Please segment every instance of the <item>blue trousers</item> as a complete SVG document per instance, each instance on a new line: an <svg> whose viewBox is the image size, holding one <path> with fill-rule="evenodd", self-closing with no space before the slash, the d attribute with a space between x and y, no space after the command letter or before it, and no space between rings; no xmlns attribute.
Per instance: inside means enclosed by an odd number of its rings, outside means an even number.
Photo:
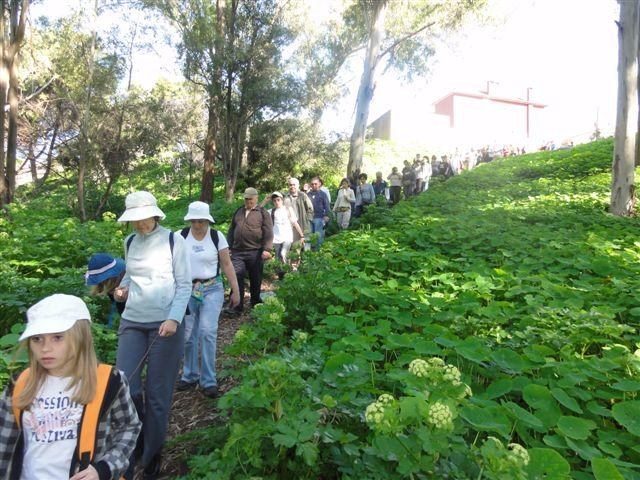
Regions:
<svg viewBox="0 0 640 480"><path fill-rule="evenodd" d="M189 383L199 382L202 388L207 388L217 385L215 365L216 358L217 336L219 317L224 301L224 289L221 280L204 289L202 301L199 301L192 297L189 302L189 313L184 319L186 339L182 380ZM201 358L201 367L199 363L199 354Z"/></svg>
<svg viewBox="0 0 640 480"><path fill-rule="evenodd" d="M324 219L320 217L321 218L313 218L311 224L312 229L312 233L319 235L317 241L314 246L313 244L311 249L317 250L322 244L324 240L325 231L324 230Z"/></svg>
<svg viewBox="0 0 640 480"><path fill-rule="evenodd" d="M143 448L139 458L143 466L148 465L156 455L160 454L165 440L174 388L184 350L184 326L180 324L175 335L168 337L159 337L158 332L161 322L142 323L121 319L119 328L116 366L126 374L130 384L130 392L143 425L139 443ZM132 471L136 460L132 457L128 473ZM146 375L143 380L142 371L146 365Z"/></svg>

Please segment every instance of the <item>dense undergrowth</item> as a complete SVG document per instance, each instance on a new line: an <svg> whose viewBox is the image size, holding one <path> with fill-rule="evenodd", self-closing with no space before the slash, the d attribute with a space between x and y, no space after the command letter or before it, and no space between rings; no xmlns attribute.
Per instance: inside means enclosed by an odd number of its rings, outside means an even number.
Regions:
<svg viewBox="0 0 640 480"><path fill-rule="evenodd" d="M161 223L168 228L177 229L185 225L183 219L190 201L198 199L189 197L189 185L188 170L156 159L149 159L139 163L136 168L115 185L105 212L98 221L79 222L74 216L75 200L74 180L64 178L51 182L36 193L28 186L21 188L17 200L9 206L7 212L0 213L0 386L5 384L10 370L19 369L25 360L24 352L16 353L14 347L23 328L26 309L45 296L55 293L65 293L83 296L94 318L94 335L100 360L115 363L115 331L104 327L109 311L108 299L88 296L88 288L83 284L88 258L95 252L108 252L115 256L123 256L123 240L130 231L128 226L116 222L117 217L124 211L124 199L131 190L146 189L154 193L161 208L168 217ZM213 215L222 222L215 227L226 231L226 221L238 204L226 204L222 198L222 184L216 191L217 198L212 208ZM90 185L88 203L98 200L101 192L93 192ZM192 196L199 194L195 185Z"/></svg>
<svg viewBox="0 0 640 480"><path fill-rule="evenodd" d="M618 218L607 214L612 146L609 140L567 150L532 154L493 162L456 177L393 209L371 209L359 228L327 240L320 253L306 260L300 272L286 277L275 298L256 308L256 322L239 329L231 351L235 356L229 372L241 379L239 385L218 401L227 418L223 424L196 434L202 454L192 458L190 478L438 479L595 479L640 478L640 426L638 324L640 317L640 245L637 219Z"/></svg>

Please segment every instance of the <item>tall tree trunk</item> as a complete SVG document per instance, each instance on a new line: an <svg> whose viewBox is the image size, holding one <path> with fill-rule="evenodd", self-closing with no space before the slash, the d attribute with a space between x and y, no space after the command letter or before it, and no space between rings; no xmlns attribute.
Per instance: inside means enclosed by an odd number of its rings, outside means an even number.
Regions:
<svg viewBox="0 0 640 480"><path fill-rule="evenodd" d="M217 152L217 137L219 129L218 101L219 95L212 94L209 99L208 114L208 123L207 134L205 140L202 178L200 200L206 203L211 203L213 200L213 194L215 171L215 163Z"/></svg>
<svg viewBox="0 0 640 480"><path fill-rule="evenodd" d="M638 106L638 64L640 29L640 3L636 1L620 1L620 18L618 25L619 48L617 113L612 170L612 183L610 212L616 215L627 216L633 212L635 200L634 170L639 107Z"/></svg>
<svg viewBox="0 0 640 480"><path fill-rule="evenodd" d="M215 172L215 164L218 148L218 136L220 129L220 116L221 90L219 86L222 75L222 63L224 56L226 12L226 0L217 0L216 5L216 33L214 46L217 64L214 71L214 80L211 84L209 94L208 103L208 122L204 153L200 200L210 204L213 200L213 195Z"/></svg>
<svg viewBox="0 0 640 480"><path fill-rule="evenodd" d="M8 196L9 202L12 202L15 194L16 182L17 140L18 120L19 96L18 90L17 59L17 55L15 55L9 65L9 87L8 91L9 111L9 119L7 137L6 173L8 182Z"/></svg>
<svg viewBox="0 0 640 480"><path fill-rule="evenodd" d="M95 26L98 14L98 0L95 0L92 12L93 17L91 23L93 27L88 62L88 74L84 109L80 131L81 136L78 163L77 196L79 216L81 222L86 222L87 216L85 202L85 179L88 168L88 160L90 145L90 134L89 130L90 114L90 109L92 93L92 87L97 34Z"/></svg>
<svg viewBox="0 0 640 480"><path fill-rule="evenodd" d="M347 170L347 176L357 175L361 170L365 138L370 106L374 93L375 73L379 60L380 49L384 34L384 26L387 4L387 0L378 0L371 3L372 21L370 27L369 40L360 84L356 104L356 116L350 142L349 160Z"/></svg>
<svg viewBox="0 0 640 480"><path fill-rule="evenodd" d="M5 126L6 120L5 104L6 105L8 85L8 71L5 67L7 63L6 60L8 54L9 46L5 40L6 32L6 23L5 14L7 11L7 0L0 0L0 46L1 50L0 63L0 208L9 203L8 186L8 182L6 174Z"/></svg>

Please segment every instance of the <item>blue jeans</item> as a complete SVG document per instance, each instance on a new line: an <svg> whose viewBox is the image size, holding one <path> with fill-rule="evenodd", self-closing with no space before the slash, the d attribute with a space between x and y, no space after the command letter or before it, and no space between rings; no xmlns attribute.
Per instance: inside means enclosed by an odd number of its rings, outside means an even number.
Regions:
<svg viewBox="0 0 640 480"><path fill-rule="evenodd" d="M316 250L321 246L324 240L324 220L321 216L320 218L313 218L311 224L312 229L312 233L319 235L316 244L312 248Z"/></svg>
<svg viewBox="0 0 640 480"><path fill-rule="evenodd" d="M199 382L203 389L217 385L215 366L217 341L218 322L224 301L224 290L222 281L219 280L214 284L205 288L203 292L203 301L201 302L191 297L188 308L190 313L184 319L186 340L182 380L189 383ZM201 367L199 363L199 355L201 359Z"/></svg>
<svg viewBox="0 0 640 480"><path fill-rule="evenodd" d="M179 325L175 334L169 337L159 337L158 332L161 322L142 323L121 319L119 328L116 366L126 374L130 384L130 392L139 417L144 425L138 442L144 446L139 458L143 466L147 466L155 456L160 454L164 444L174 388L184 348L184 325ZM128 472L132 473L136 458L132 458ZM146 377L143 384L141 374L146 364Z"/></svg>

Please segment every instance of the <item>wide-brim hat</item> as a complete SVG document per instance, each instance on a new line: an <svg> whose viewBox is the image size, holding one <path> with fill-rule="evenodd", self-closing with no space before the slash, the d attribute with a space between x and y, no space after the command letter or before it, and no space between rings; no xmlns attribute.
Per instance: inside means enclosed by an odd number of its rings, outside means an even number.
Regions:
<svg viewBox="0 0 640 480"><path fill-rule="evenodd" d="M60 294L55 294L41 300L27 310L27 325L25 330L20 337L20 341L36 335L50 334L64 332L73 327L77 320L86 320L91 321L90 313L84 301L78 297L72 295Z"/></svg>
<svg viewBox="0 0 640 480"><path fill-rule="evenodd" d="M188 212L184 218L185 221L196 220L207 220L211 223L215 223L214 219L210 214L209 206L206 202L196 201L190 204L188 208Z"/></svg>
<svg viewBox="0 0 640 480"><path fill-rule="evenodd" d="M111 278L119 276L124 271L126 267L124 260L120 258L115 258L108 254L104 253L95 253L90 259L88 263L88 268L85 277L86 285L91 286L97 285Z"/></svg>
<svg viewBox="0 0 640 480"><path fill-rule="evenodd" d="M128 194L125 201L126 211L118 218L118 222L126 222L143 220L149 218L158 217L161 219L165 219L165 214L158 208L156 199L151 193L144 191L139 191Z"/></svg>

